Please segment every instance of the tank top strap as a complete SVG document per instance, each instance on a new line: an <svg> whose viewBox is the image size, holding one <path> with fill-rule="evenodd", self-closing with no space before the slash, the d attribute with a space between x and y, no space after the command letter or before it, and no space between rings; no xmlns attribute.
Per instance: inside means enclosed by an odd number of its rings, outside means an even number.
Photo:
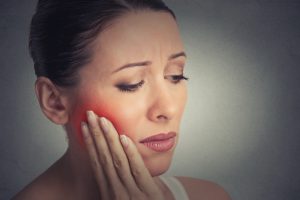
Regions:
<svg viewBox="0 0 300 200"><path fill-rule="evenodd" d="M181 183L177 178L173 177L166 177L160 176L160 178L171 191L173 195L176 200L189 200L188 196L185 189Z"/></svg>

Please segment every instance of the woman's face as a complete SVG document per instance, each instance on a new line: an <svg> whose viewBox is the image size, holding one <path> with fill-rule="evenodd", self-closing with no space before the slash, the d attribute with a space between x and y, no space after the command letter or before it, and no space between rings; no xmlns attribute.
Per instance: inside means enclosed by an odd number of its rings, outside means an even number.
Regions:
<svg viewBox="0 0 300 200"><path fill-rule="evenodd" d="M175 21L170 14L164 12L144 11L143 12L129 13L119 18L110 26L100 34L95 43L97 47L94 53L92 62L85 66L79 71L80 83L73 98L76 102L74 106L71 123L75 126L79 127L80 120L85 120L85 110L92 110L99 116L103 116L109 119L115 126L119 134L125 134L132 139L139 151L148 169L153 176L159 175L167 170L170 164L175 145L173 148L165 152L157 152L147 147L139 141L147 137L161 133L166 133L173 131L177 133L176 140L177 145L180 122L184 109L187 97L187 90L185 80L177 80L175 76L183 74L186 57L185 58L184 49L179 33L177 25Z"/></svg>

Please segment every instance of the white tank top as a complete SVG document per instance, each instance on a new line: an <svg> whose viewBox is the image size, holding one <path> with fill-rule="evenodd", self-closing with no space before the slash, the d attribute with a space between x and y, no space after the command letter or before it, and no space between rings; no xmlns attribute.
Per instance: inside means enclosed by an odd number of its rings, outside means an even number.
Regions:
<svg viewBox="0 0 300 200"><path fill-rule="evenodd" d="M174 177L166 177L160 176L160 178L167 186L171 191L175 199L176 200L189 200L188 196L183 186L179 180Z"/></svg>

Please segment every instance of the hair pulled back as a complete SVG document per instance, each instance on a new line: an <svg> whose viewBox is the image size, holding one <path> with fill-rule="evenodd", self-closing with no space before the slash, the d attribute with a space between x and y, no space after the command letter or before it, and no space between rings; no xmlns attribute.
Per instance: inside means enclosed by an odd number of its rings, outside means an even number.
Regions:
<svg viewBox="0 0 300 200"><path fill-rule="evenodd" d="M48 77L55 85L66 87L78 84L79 78L77 73L79 69L90 61L92 53L92 49L90 46L100 32L104 30L115 19L125 14L126 12L144 10L163 11L171 14L175 18L174 13L160 0L39 0L35 12L32 19L30 28L29 45L30 54L34 62L35 73L37 77L42 76Z"/></svg>

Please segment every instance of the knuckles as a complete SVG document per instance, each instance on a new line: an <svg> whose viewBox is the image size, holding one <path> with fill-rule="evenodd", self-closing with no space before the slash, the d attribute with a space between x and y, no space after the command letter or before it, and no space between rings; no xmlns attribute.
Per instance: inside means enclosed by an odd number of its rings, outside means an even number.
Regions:
<svg viewBox="0 0 300 200"><path fill-rule="evenodd" d="M95 137L99 137L101 134L100 129L92 126L91 129L92 132Z"/></svg>
<svg viewBox="0 0 300 200"><path fill-rule="evenodd" d="M116 156L113 161L113 163L116 169L119 170L123 168L123 163L121 159L122 158L120 158Z"/></svg>
<svg viewBox="0 0 300 200"><path fill-rule="evenodd" d="M132 170L131 170L134 177L139 177L143 174L141 174L141 170L140 170L136 168L132 168Z"/></svg>
<svg viewBox="0 0 300 200"><path fill-rule="evenodd" d="M95 158L96 159L92 159L92 165L96 168L100 167L100 165L97 159Z"/></svg>
<svg viewBox="0 0 300 200"><path fill-rule="evenodd" d="M101 161L101 164L107 167L111 167L111 158L105 154L104 154L100 156L101 158L100 157Z"/></svg>

